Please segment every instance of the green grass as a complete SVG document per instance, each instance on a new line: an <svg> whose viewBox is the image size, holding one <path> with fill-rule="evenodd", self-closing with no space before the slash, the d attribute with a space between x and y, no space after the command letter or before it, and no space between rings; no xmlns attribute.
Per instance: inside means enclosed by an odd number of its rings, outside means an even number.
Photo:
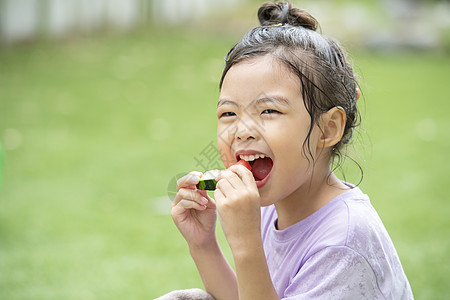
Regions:
<svg viewBox="0 0 450 300"><path fill-rule="evenodd" d="M450 256L450 222L448 216L450 209L449 197L446 191L448 184L448 166L447 156L450 151L450 123L446 112L450 107L449 101L450 87L447 82L450 75L450 57L435 57L431 55L403 55L390 57L365 57L360 59L360 64L365 70L367 90L365 127L370 141L366 167L365 189L371 196L394 241L414 291L418 299L447 299L450 295L446 286L447 279L450 274L450 267L444 263Z"/></svg>
<svg viewBox="0 0 450 300"><path fill-rule="evenodd" d="M167 194L168 183L177 174L199 168L195 160L210 142L215 142L215 108L223 57L235 39L178 32L151 31L122 37L76 39L59 44L41 42L33 45L0 49L0 134L4 148L0 202L0 299L150 299L173 289L199 287L201 283L183 240L168 215L170 204ZM448 299L447 281L450 271L447 261L450 257L450 222L448 216L450 205L446 191L448 182L446 154L450 152L450 123L446 113L450 109L449 98L450 58L423 54L384 56L360 53L353 60L362 79L364 97L360 103L363 113L363 132L356 143L365 176L362 187L370 196L394 241L417 299ZM349 170L350 181L358 180Z"/></svg>

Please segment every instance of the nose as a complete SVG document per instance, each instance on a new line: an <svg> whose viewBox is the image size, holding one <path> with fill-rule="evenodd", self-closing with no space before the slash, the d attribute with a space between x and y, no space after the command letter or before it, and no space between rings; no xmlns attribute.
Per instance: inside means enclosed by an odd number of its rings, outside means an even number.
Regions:
<svg viewBox="0 0 450 300"><path fill-rule="evenodd" d="M251 119L253 118L240 118L238 122L235 134L235 138L238 140L244 142L242 141L255 140L257 137L257 133L254 120Z"/></svg>

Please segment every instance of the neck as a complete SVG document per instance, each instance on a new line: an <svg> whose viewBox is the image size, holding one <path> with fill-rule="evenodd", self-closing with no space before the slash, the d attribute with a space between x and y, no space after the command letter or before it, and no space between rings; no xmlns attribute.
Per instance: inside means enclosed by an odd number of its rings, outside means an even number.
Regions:
<svg viewBox="0 0 450 300"><path fill-rule="evenodd" d="M337 196L350 189L340 181L328 167L328 171L321 174L315 174L302 186L291 194L286 198L276 203L275 207L277 211L278 219L277 227L280 231L306 218L321 208Z"/></svg>

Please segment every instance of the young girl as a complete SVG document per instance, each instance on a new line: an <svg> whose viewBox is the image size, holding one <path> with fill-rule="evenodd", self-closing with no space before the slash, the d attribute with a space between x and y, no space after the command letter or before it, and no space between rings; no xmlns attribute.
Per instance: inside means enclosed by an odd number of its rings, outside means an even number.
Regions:
<svg viewBox="0 0 450 300"><path fill-rule="evenodd" d="M273 2L262 5L258 12L261 26L253 29L229 51L220 84L220 95L217 106L218 128L218 145L223 163L227 168L216 177L217 184L213 200L204 192L195 188L203 173L192 172L178 181L177 193L172 205L172 219L186 240L207 292L218 299L413 299L412 292L391 239L367 196L358 188L337 178L331 168L332 160L340 157L342 148L351 138L353 129L357 124L359 92L352 69L339 45L316 32L319 24L311 15L284 2ZM226 260L215 237L216 212L219 218L234 259L235 271ZM240 160L250 161L252 171L241 165L233 165Z"/></svg>

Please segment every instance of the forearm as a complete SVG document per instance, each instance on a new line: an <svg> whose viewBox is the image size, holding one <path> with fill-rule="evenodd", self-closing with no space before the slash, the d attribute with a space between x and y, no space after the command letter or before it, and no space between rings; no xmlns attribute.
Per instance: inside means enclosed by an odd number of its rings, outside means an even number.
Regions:
<svg viewBox="0 0 450 300"><path fill-rule="evenodd" d="M223 254L216 239L215 242L206 247L198 248L194 247L190 247L190 252L199 272L206 291L215 297L215 299L220 300L238 299L238 291L236 275Z"/></svg>
<svg viewBox="0 0 450 300"><path fill-rule="evenodd" d="M239 290L239 300L262 299L279 299L272 282L268 268L262 243L259 237L255 237L253 241L247 240L246 246L239 249L232 250L235 264Z"/></svg>
<svg viewBox="0 0 450 300"><path fill-rule="evenodd" d="M261 205L259 192L252 173L249 170L242 166L235 165L220 173L217 179L218 181L214 194L216 202L217 210L224 233L233 255L236 271L238 286L238 294L239 300L272 299L279 299L272 282L268 268L263 246L260 228L261 228Z"/></svg>

